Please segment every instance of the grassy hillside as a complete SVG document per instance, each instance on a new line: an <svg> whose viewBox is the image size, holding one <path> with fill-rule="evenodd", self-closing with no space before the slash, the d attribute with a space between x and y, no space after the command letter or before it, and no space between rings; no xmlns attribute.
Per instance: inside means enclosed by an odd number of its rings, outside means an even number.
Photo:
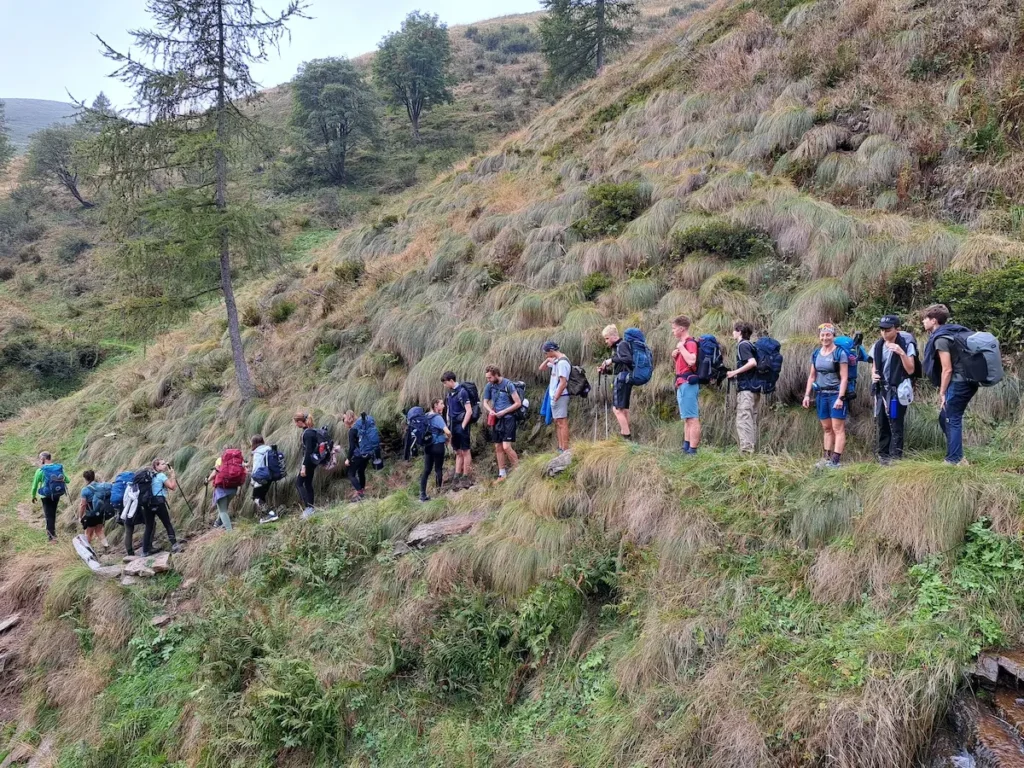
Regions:
<svg viewBox="0 0 1024 768"><path fill-rule="evenodd" d="M12 470L0 482L6 552L2 606L31 615L11 645L19 650L20 741L49 744L60 766L175 765L911 766L922 760L968 662L981 648L1022 642L1021 510L1024 422L1013 356L1019 345L1019 141L1016 113L1019 8L997 3L969 8L945 0L910 9L889 0L723 1L672 28L539 115L493 150L370 210L338 238L240 290L250 361L265 397L245 404L234 390L224 328L217 313L201 314L119 365L97 372L80 392L3 425L0 453ZM369 503L341 507L347 484L339 474L318 477L325 511L317 520L203 535L180 562L185 571L138 589L100 583L16 517L37 449L51 448L75 471L95 466L104 476L162 455L172 458L192 502L219 449L258 431L285 447L295 468L294 407L311 407L322 424L349 407L375 414L392 449L404 409L438 394L443 369L477 381L492 361L539 393L539 345L549 337L593 371L605 322L643 327L657 356L656 378L634 396L638 445L603 440L603 401L573 405L574 460L555 480L544 476L551 436L535 424L521 446L528 458L508 482L415 504L412 468L393 458L372 478ZM922 383L908 427L909 460L889 468L869 463L874 431L863 396L855 405L845 469L815 475L820 433L815 417L796 406L817 325L826 320L870 333L881 311L912 312L935 298L947 298L962 318L1000 330L1011 375L976 398L967 420L969 467L943 467L933 391ZM681 432L672 399L669 322L680 311L694 316L696 330L725 336L736 318L755 319L785 342L781 390L762 410L760 457L738 459L724 393L702 394L707 447L697 460L677 456ZM487 513L474 533L429 550L396 556L393 542L418 522L464 512ZM206 522L175 504L180 526L198 537ZM179 617L170 629L155 630L148 619L169 609Z"/></svg>
<svg viewBox="0 0 1024 768"><path fill-rule="evenodd" d="M7 98L0 97L0 101L4 101L6 117L12 140L17 149L24 151L28 145L28 140L32 133L55 123L70 121L78 110L73 104L47 100Z"/></svg>

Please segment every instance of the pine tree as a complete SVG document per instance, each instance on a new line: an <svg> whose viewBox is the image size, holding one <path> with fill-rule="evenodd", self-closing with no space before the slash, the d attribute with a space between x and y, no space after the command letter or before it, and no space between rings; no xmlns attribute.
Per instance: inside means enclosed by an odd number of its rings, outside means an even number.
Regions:
<svg viewBox="0 0 1024 768"><path fill-rule="evenodd" d="M6 120L4 101L0 101L0 173L4 170L14 154L14 148L10 138L9 131Z"/></svg>
<svg viewBox="0 0 1024 768"><path fill-rule="evenodd" d="M96 145L118 204L113 218L121 246L117 262L135 300L126 307L150 319L159 310L187 310L198 296L218 289L223 294L236 379L243 398L257 396L245 357L232 278L232 255L240 253L251 263L267 254L271 246L259 210L251 201L229 199L230 169L258 137L258 127L237 104L256 95L258 85L251 76L250 65L264 60L287 32L287 21L303 15L303 4L292 0L282 12L272 16L249 0L149 0L147 6L156 28L132 30L130 34L151 62L117 51L100 38L106 56L118 64L115 76L134 88L142 121L122 119L105 129ZM209 288L214 276L220 284L217 289Z"/></svg>
<svg viewBox="0 0 1024 768"><path fill-rule="evenodd" d="M396 106L405 108L413 130L413 140L418 143L420 139L419 125L422 113L439 104L451 102L454 98L450 89L452 53L447 25L440 23L437 15L412 12L403 22L400 31L390 33L381 43L373 62L374 80L389 102Z"/></svg>
<svg viewBox="0 0 1024 768"><path fill-rule="evenodd" d="M566 84L598 74L605 65L608 54L626 44L634 34L631 23L638 13L634 0L540 0L547 13L540 21L539 29L542 40L542 51L548 63L550 80L557 83Z"/></svg>

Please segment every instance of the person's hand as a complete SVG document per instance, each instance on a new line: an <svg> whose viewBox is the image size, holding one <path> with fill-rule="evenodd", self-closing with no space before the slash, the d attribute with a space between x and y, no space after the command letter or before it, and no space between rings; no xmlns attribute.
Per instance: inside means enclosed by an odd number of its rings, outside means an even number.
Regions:
<svg viewBox="0 0 1024 768"><path fill-rule="evenodd" d="M31 500L32 504L36 504L37 502L37 498L35 497L34 496Z"/></svg>
<svg viewBox="0 0 1024 768"><path fill-rule="evenodd" d="M678 358L681 354L678 348L674 348L672 351L671 358L672 356L673 360Z"/></svg>
<svg viewBox="0 0 1024 768"><path fill-rule="evenodd" d="M346 459L343 465L347 467L351 465L350 464L348 459Z"/></svg>
<svg viewBox="0 0 1024 768"><path fill-rule="evenodd" d="M805 409L809 409L810 405L810 397L806 395L805 395L802 401L802 407Z"/></svg>
<svg viewBox="0 0 1024 768"><path fill-rule="evenodd" d="M944 412L946 405L946 397L945 393L940 393L938 396L938 407L940 412Z"/></svg>
<svg viewBox="0 0 1024 768"><path fill-rule="evenodd" d="M734 369L733 370L729 370L726 374L726 378L731 379L735 377L737 375L738 371Z"/></svg>
<svg viewBox="0 0 1024 768"><path fill-rule="evenodd" d="M874 382L878 382L881 380L881 376L879 374L877 370L873 369L872 376L872 381Z"/></svg>
<svg viewBox="0 0 1024 768"><path fill-rule="evenodd" d="M838 397L835 401L833 407L834 410L842 410L844 406L844 397Z"/></svg>
<svg viewBox="0 0 1024 768"><path fill-rule="evenodd" d="M306 477L306 468L303 464L300 468L300 477Z"/></svg>
<svg viewBox="0 0 1024 768"><path fill-rule="evenodd" d="M901 357L905 356L906 353L900 345L894 342L886 342L885 347L895 354Z"/></svg>

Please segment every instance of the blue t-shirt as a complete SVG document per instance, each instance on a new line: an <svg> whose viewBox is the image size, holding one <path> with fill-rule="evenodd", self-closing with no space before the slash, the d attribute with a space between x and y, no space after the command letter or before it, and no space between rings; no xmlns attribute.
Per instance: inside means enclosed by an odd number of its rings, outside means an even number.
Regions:
<svg viewBox="0 0 1024 768"><path fill-rule="evenodd" d="M166 490L165 485L169 477L164 473L159 473L154 476L151 487L152 489L152 495L155 497L162 497L166 498Z"/></svg>
<svg viewBox="0 0 1024 768"><path fill-rule="evenodd" d="M91 484L84 487L81 491L81 498L87 500L87 509L92 512L94 491L93 487Z"/></svg>
<svg viewBox="0 0 1024 768"><path fill-rule="evenodd" d="M448 441L445 432L446 425L444 419L438 414L432 413L427 415L427 422L432 434L434 445L443 445Z"/></svg>
<svg viewBox="0 0 1024 768"><path fill-rule="evenodd" d="M511 407L515 403L512 395L515 391L515 385L508 378L503 378L499 384L488 383L485 387L484 394L484 399L491 402L495 411L501 411Z"/></svg>
<svg viewBox="0 0 1024 768"><path fill-rule="evenodd" d="M468 391L460 383L447 395L446 402L450 424L461 424L465 416L470 403L470 399Z"/></svg>

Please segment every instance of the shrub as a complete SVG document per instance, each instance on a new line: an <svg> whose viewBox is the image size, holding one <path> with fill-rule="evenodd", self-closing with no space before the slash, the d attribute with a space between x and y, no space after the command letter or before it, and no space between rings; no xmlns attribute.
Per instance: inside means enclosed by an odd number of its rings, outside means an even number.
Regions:
<svg viewBox="0 0 1024 768"><path fill-rule="evenodd" d="M834 87L847 78L855 69L857 65L857 56L850 44L844 42L838 45L832 58L828 61L823 69L819 74L819 83L822 87L829 88Z"/></svg>
<svg viewBox="0 0 1024 768"><path fill-rule="evenodd" d="M950 307L954 321L976 330L986 330L996 335L1004 346L1019 346L1024 340L1024 261L1017 260L997 270L990 270L977 274L954 271L944 273L936 284L934 299Z"/></svg>
<svg viewBox="0 0 1024 768"><path fill-rule="evenodd" d="M0 282L5 282L11 280L15 275L15 271L12 267L8 266L0 267Z"/></svg>
<svg viewBox="0 0 1024 768"><path fill-rule="evenodd" d="M262 321L262 313L259 307L254 304L247 304L242 307L241 314L241 323L246 327L258 327Z"/></svg>
<svg viewBox="0 0 1024 768"><path fill-rule="evenodd" d="M32 243L38 241L46 233L46 227L42 223L34 222L24 222L13 232L13 240L28 243Z"/></svg>
<svg viewBox="0 0 1024 768"><path fill-rule="evenodd" d="M393 214L389 214L382 217L374 223L372 228L374 235L379 235L399 223L399 217Z"/></svg>
<svg viewBox="0 0 1024 768"><path fill-rule="evenodd" d="M500 98L506 98L512 95L515 91L517 83L514 79L506 75L502 75L497 80L495 86L496 95Z"/></svg>
<svg viewBox="0 0 1024 768"><path fill-rule="evenodd" d="M296 302L286 299L278 299L272 304L269 313L269 318L273 324L280 324L286 322L294 313L297 308Z"/></svg>
<svg viewBox="0 0 1024 768"><path fill-rule="evenodd" d="M71 235L63 238L58 244L55 252L58 260L64 264L71 264L75 262L79 256L86 252L92 247L92 243L79 236Z"/></svg>
<svg viewBox="0 0 1024 768"><path fill-rule="evenodd" d="M334 267L334 272L337 279L342 282L347 283L355 283L361 278L365 270L363 262L358 260L345 260Z"/></svg>
<svg viewBox="0 0 1024 768"><path fill-rule="evenodd" d="M592 301L602 292L612 286L612 280L609 276L602 272L592 272L585 277L581 284L581 288L587 300Z"/></svg>
<svg viewBox="0 0 1024 768"><path fill-rule="evenodd" d="M693 227L678 233L672 239L672 255L678 258L685 257L688 253L703 252L732 260L773 258L775 254L774 244L770 236L763 231L755 228L726 222L717 222Z"/></svg>
<svg viewBox="0 0 1024 768"><path fill-rule="evenodd" d="M480 31L472 38L481 45L489 52L497 52L507 56L524 54L540 50L540 38L527 25L523 24L515 25L501 25Z"/></svg>
<svg viewBox="0 0 1024 768"><path fill-rule="evenodd" d="M619 235L628 223L639 217L650 204L650 194L637 182L622 183L603 183L591 186L587 191L588 205L588 213L572 226L583 239L590 239Z"/></svg>
<svg viewBox="0 0 1024 768"><path fill-rule="evenodd" d="M905 316L930 303L935 288L936 274L932 265L923 263L905 266L896 270L874 287L857 308L855 318L856 324L861 325L876 322L881 315L893 313Z"/></svg>

